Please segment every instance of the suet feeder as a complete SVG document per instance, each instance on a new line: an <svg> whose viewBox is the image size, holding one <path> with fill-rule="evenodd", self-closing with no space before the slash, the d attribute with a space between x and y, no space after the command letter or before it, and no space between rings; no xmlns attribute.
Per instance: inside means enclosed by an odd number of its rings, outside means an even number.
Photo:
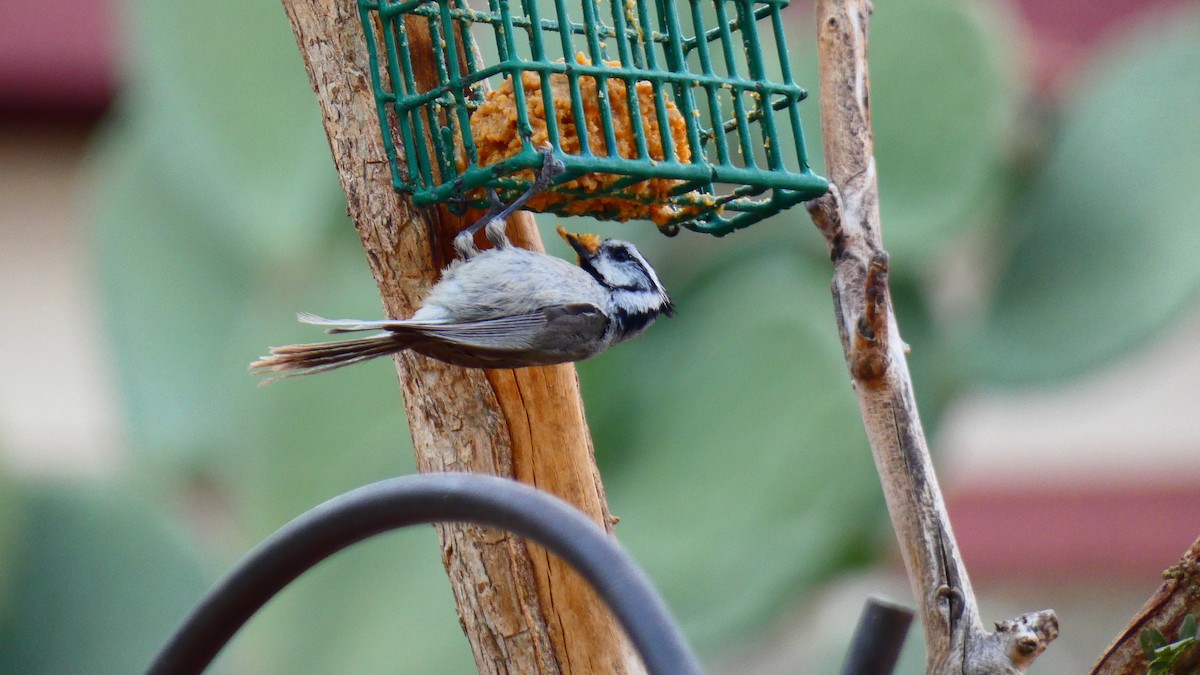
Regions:
<svg viewBox="0 0 1200 675"><path fill-rule="evenodd" d="M529 201L525 208L565 215L587 215L610 220L647 219L671 235L681 227L722 236L827 191L827 182L809 170L798 108L807 91L792 81L782 12L788 0L555 0L541 4L536 0L486 0L487 8L472 9L464 0L358 0L372 67L372 79L395 188L410 194L418 207L444 202L457 210L488 207L487 187L511 197L529 187L544 158L536 148L549 146L567 169L548 190ZM410 32L427 28L433 54L414 54ZM415 59L432 60L436 78L420 77L413 67Z"/></svg>

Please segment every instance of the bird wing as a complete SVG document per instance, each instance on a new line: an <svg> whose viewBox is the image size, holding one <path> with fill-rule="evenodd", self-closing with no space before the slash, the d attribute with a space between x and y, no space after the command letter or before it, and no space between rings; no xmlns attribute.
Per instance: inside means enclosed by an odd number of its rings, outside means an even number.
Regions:
<svg viewBox="0 0 1200 675"><path fill-rule="evenodd" d="M419 320L330 320L308 314L299 315L300 321L327 327L327 332L338 333L382 329L398 336L407 335L404 345L422 354L465 367L494 368L511 368L581 360L595 355L607 347L611 321L598 306L590 303L567 303L548 306L532 312L471 321Z"/></svg>
<svg viewBox="0 0 1200 675"><path fill-rule="evenodd" d="M501 352L513 352L531 350L558 352L570 352L584 345L591 345L600 341L607 331L609 320L599 308L589 303L574 303L547 307L534 312L467 322L408 322L406 328L449 343L485 350Z"/></svg>
<svg viewBox="0 0 1200 675"><path fill-rule="evenodd" d="M374 330L380 330L398 333L422 334L453 342L474 344L480 341L520 341L520 336L534 334L546 325L548 319L543 311L482 320L459 322L436 320L380 320L328 319L305 313L298 314L298 319L303 323L325 326L327 333L335 334Z"/></svg>

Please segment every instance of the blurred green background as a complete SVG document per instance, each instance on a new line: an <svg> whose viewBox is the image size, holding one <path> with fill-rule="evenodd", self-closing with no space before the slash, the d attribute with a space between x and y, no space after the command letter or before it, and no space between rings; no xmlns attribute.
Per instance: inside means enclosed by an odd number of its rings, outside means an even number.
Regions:
<svg viewBox="0 0 1200 675"><path fill-rule="evenodd" d="M311 340L312 330L294 323L296 310L349 318L379 315L379 303L337 183L316 105L284 14L277 2L166 3L136 0L114 7L121 67L119 95L88 142L78 203L86 223L87 277L115 384L120 460L98 479L34 476L0 465L0 673L122 673L138 671L204 589L248 548L304 509L363 483L415 470L394 369L387 361L259 389L245 367L267 345ZM872 25L871 76L885 241L892 256L892 284L926 426L933 433L955 399L970 388L1042 386L1089 372L1145 343L1194 307L1200 280L1196 214L1200 209L1200 14L1193 5L1128 14L1057 72L1016 4L921 0L878 4ZM649 224L567 224L637 242L671 289L681 312L638 339L579 367L598 456L620 540L647 569L708 663L732 673L803 615L825 583L894 562L890 529L837 340L828 289L830 268L823 243L799 208L726 238L662 237ZM446 673L472 670L430 527L359 545L300 579L253 621L220 660L219 673ZM793 73L817 95L811 5L791 7ZM854 614L839 634L804 654L809 672L826 672L842 657ZM804 115L814 168L823 174L816 100L808 101ZM10 314L5 326L28 340L75 325L30 325ZM918 643L906 652L905 672L921 671ZM551 252L567 257L565 246L548 235ZM547 234L555 220L538 217Z"/></svg>

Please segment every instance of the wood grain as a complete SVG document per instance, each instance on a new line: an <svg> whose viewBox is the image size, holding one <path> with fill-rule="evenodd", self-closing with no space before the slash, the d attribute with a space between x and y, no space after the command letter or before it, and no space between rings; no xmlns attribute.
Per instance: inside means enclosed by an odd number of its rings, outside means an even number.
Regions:
<svg viewBox="0 0 1200 675"><path fill-rule="evenodd" d="M419 471L468 471L512 477L563 497L612 533L611 521L595 462L573 365L494 371L460 369L411 353L396 358ZM350 0L282 0L322 111L323 121L343 191L389 318L409 317L449 257L451 237L467 223L444 210L421 212L393 189L372 92L366 47L355 3ZM478 670L489 673L638 673L644 670L614 619L579 575L543 549L497 531L466 525L439 525L442 552L464 630L474 652ZM518 244L541 251L541 243L530 216L520 213L510 221L509 236Z"/></svg>
<svg viewBox="0 0 1200 675"><path fill-rule="evenodd" d="M1057 617L1049 609L997 623L995 634L985 630L970 580L957 546L919 416L903 342L898 329L887 284L888 260L883 243L871 121L870 77L868 67L868 26L872 10L870 0L817 0L816 9L822 131L827 171L833 187L830 193L807 204L814 223L826 238L834 266L833 291L836 321L870 446L925 632L926 672L942 675L1023 673L1058 634Z"/></svg>

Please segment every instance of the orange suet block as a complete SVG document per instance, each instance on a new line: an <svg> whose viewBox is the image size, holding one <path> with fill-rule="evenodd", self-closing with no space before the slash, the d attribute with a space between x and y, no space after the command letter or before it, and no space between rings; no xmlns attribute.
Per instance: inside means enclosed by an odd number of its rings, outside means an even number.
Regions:
<svg viewBox="0 0 1200 675"><path fill-rule="evenodd" d="M672 192L682 181L673 179L651 178L623 188L623 192L651 203L606 194L610 187L625 177L617 174L589 173L563 184L562 188L582 191L597 196L585 198L547 192L535 195L524 207L533 211L557 210L568 215L587 215L612 220L647 219L661 225L678 218L682 209L668 203ZM480 166L491 165L518 154L523 148L518 134L513 79L509 78L491 92L470 117L471 132L478 152ZM654 161L663 161L665 156L652 85L644 81L636 83L641 129L635 129L630 116L626 82L618 78L608 78L607 87L618 156L629 159L637 159L636 133L645 138L649 155ZM554 112L562 152L579 155L581 146L572 110L568 78L562 74L552 74L550 78ZM597 156L607 156L599 106L598 87L594 77L579 77L579 84L591 153ZM525 72L521 75L532 132L531 141L534 146L549 146L541 87L541 78L537 73ZM677 161L687 163L691 158L685 121L673 103L668 100L665 107ZM532 182L534 172L526 170L516 175ZM590 60L581 53L575 59L581 65L590 65ZM466 167L465 159L459 156L460 169ZM611 66L620 66L617 62L605 63Z"/></svg>

